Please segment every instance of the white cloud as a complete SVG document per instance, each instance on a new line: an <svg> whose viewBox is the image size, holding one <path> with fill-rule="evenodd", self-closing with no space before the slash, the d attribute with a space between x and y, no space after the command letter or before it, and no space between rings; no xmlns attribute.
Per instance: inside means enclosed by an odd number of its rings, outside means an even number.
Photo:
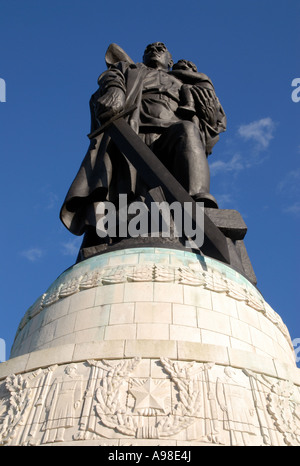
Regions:
<svg viewBox="0 0 300 466"><path fill-rule="evenodd" d="M227 207L232 207L234 200L232 194L228 193L225 193L221 194L216 194L216 197L219 207L224 209Z"/></svg>
<svg viewBox="0 0 300 466"><path fill-rule="evenodd" d="M289 194L289 197L294 196L299 196L300 188L300 168L298 169L289 171L278 184L278 189L280 193L284 192L286 194L285 195Z"/></svg>
<svg viewBox="0 0 300 466"><path fill-rule="evenodd" d="M76 239L70 240L64 243L62 243L62 254L66 256L73 256L78 254L80 245L82 241L82 239L80 238Z"/></svg>
<svg viewBox="0 0 300 466"><path fill-rule="evenodd" d="M22 256L29 260L29 261L34 262L38 260L44 255L44 251L42 249L38 248L30 248L30 249L22 251Z"/></svg>
<svg viewBox="0 0 300 466"><path fill-rule="evenodd" d="M251 140L255 142L257 150L262 150L267 148L269 146L270 142L273 138L276 125L270 117L267 117L262 119L254 121L248 124L242 125L239 127L238 132L239 135L246 140Z"/></svg>
<svg viewBox="0 0 300 466"><path fill-rule="evenodd" d="M248 124L241 125L238 129L238 135L245 141L251 141L251 147L241 149L241 141L235 137L230 140L226 153L230 158L226 160L218 160L210 164L210 171L212 176L220 173L225 174L235 175L244 170L263 163L269 156L267 153L263 158L261 152L267 149L274 135L276 124L270 117L267 117L262 119L254 121ZM244 154L241 157L240 153Z"/></svg>
<svg viewBox="0 0 300 466"><path fill-rule="evenodd" d="M285 212L293 215L298 216L300 215L300 202L295 202L295 203L289 206L284 209Z"/></svg>
<svg viewBox="0 0 300 466"><path fill-rule="evenodd" d="M300 194L300 168L296 169L288 172L283 176L281 181L277 184L277 190L279 194L285 201L285 205L282 212L286 213L291 214L295 216L300 216L300 200L299 202Z"/></svg>
<svg viewBox="0 0 300 466"><path fill-rule="evenodd" d="M57 206L58 197L55 193L51 192L48 192L47 195L48 199L47 201L46 208L50 210L51 209L52 209Z"/></svg>
<svg viewBox="0 0 300 466"><path fill-rule="evenodd" d="M231 159L227 161L219 160L216 161L211 164L210 165L211 174L214 175L218 173L219 172L238 172L244 169L244 164L242 159L240 155L238 154L234 154Z"/></svg>

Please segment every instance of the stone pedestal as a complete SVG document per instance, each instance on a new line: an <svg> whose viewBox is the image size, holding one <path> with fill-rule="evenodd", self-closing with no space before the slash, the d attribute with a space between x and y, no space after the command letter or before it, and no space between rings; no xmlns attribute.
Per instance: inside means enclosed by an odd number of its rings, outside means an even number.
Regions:
<svg viewBox="0 0 300 466"><path fill-rule="evenodd" d="M130 445L137 446L158 445L179 446L204 445L300 445L300 372L296 366L293 348L288 331L281 318L265 301L257 289L244 276L217 260L178 250L153 248L133 248L98 255L75 265L62 274L26 313L19 326L10 359L0 365L0 443L7 445Z"/></svg>

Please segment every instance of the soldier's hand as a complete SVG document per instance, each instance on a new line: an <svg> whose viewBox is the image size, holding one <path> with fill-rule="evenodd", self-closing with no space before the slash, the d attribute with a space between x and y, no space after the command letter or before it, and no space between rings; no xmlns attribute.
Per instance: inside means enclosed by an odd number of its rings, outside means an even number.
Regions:
<svg viewBox="0 0 300 466"><path fill-rule="evenodd" d="M96 115L99 120L103 123L122 111L124 109L125 101L125 95L122 89L115 87L111 87L107 89L106 93L97 100L96 107Z"/></svg>
<svg viewBox="0 0 300 466"><path fill-rule="evenodd" d="M209 124L214 127L217 123L217 119L218 101L213 91L208 89L197 87L197 109L200 116Z"/></svg>

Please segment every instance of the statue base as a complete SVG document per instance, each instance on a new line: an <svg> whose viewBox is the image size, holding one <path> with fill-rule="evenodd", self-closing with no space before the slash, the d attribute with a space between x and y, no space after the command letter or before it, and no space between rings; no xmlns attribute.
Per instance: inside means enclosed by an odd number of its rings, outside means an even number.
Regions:
<svg viewBox="0 0 300 466"><path fill-rule="evenodd" d="M300 371L296 367L294 353L288 330L277 313L267 304L258 290L244 275L217 260L181 250L149 247L111 251L79 262L62 274L26 313L19 326L9 361L0 364L0 443L6 445L102 445L113 446L274 445L300 445Z"/></svg>

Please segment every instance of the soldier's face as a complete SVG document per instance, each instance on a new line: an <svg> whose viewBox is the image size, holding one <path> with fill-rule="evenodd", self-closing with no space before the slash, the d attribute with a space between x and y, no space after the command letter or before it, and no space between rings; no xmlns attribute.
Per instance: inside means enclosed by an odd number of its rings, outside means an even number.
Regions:
<svg viewBox="0 0 300 466"><path fill-rule="evenodd" d="M143 61L145 65L153 68L162 69L168 70L171 65L171 56L165 45L162 43L158 42L149 45L144 52Z"/></svg>

